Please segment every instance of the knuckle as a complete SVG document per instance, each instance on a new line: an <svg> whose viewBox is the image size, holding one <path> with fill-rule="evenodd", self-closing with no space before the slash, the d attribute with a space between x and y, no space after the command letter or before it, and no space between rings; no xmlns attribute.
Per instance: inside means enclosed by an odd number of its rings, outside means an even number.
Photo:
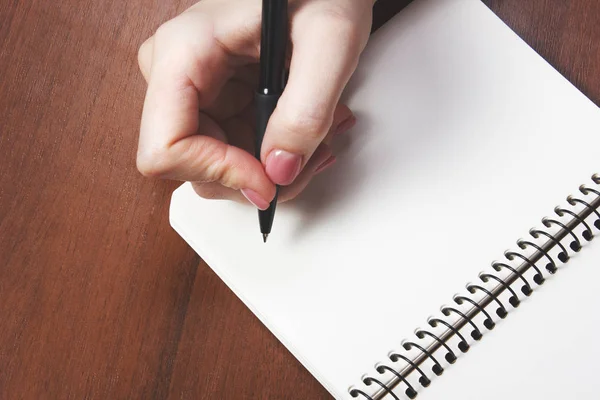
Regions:
<svg viewBox="0 0 600 400"><path fill-rule="evenodd" d="M204 44L208 41L212 41L214 32L214 23L210 17L200 12L195 12L189 11L183 13L172 19L165 22L157 28L155 35L157 42L164 44L166 48L180 47L183 46L187 51L191 47L197 47ZM191 31L195 34L190 34Z"/></svg>
<svg viewBox="0 0 600 400"><path fill-rule="evenodd" d="M332 121L332 117L319 110L302 112L294 108L291 109L293 110L284 112L282 116L282 124L285 130L291 132L295 135L312 140L320 140L324 137L330 126Z"/></svg>
<svg viewBox="0 0 600 400"><path fill-rule="evenodd" d="M171 20L164 23L156 30L154 37L154 44L157 63L164 63L170 70L183 72L192 77L196 77L195 84L205 86L210 84L206 71L211 68L214 62L215 52L214 25L208 16L197 12L189 12L180 15Z"/></svg>
<svg viewBox="0 0 600 400"><path fill-rule="evenodd" d="M189 50L189 42L190 44L189 36L186 36L182 31L186 26L182 27L178 17L175 18L164 23L158 27L154 35L158 50L162 53L167 52L171 54L179 49L182 51Z"/></svg>
<svg viewBox="0 0 600 400"><path fill-rule="evenodd" d="M176 17L161 24L156 30L154 35L157 39L161 40L166 38L170 38L174 33L178 32L179 26L178 18Z"/></svg>
<svg viewBox="0 0 600 400"><path fill-rule="evenodd" d="M170 161L170 157L166 150L158 149L151 149L139 148L136 160L136 165L139 172L144 176L150 178L163 178L169 175L169 174L172 169L172 164Z"/></svg>
<svg viewBox="0 0 600 400"><path fill-rule="evenodd" d="M203 155L200 159L196 158L198 171L202 171L202 176L201 183L210 184L219 184L225 187L233 189L240 189L239 176L239 171L244 168L235 162L231 154L232 148L228 146L224 146L220 143L215 141L210 141L202 144L203 148L201 152Z"/></svg>
<svg viewBox="0 0 600 400"><path fill-rule="evenodd" d="M360 53L361 49L365 46L369 36L370 26L365 25L362 21L367 19L362 16L354 16L352 11L344 9L343 7L329 7L324 9L321 15L322 21L321 25L328 31L330 37L334 37L340 39L335 42L343 45L343 52L349 54L355 54Z"/></svg>
<svg viewBox="0 0 600 400"><path fill-rule="evenodd" d="M153 37L150 37L145 41L141 44L138 50L137 58L138 64L141 70L147 70L148 65L146 65L149 60L152 53L153 41Z"/></svg>
<svg viewBox="0 0 600 400"><path fill-rule="evenodd" d="M227 173L226 163L227 155L227 150L224 150L217 142L207 141L202 144L202 151L190 149L191 150L204 155L199 159L197 159L198 165L198 170L203 171L203 183L219 182L224 183Z"/></svg>
<svg viewBox="0 0 600 400"><path fill-rule="evenodd" d="M345 9L338 7L327 7L322 11L321 15L324 21L329 26L337 30L341 30L345 32L352 32L356 31L356 24L353 19Z"/></svg>
<svg viewBox="0 0 600 400"><path fill-rule="evenodd" d="M224 186L236 190L240 189L238 172L240 168L238 166L230 164L223 163L219 165L221 166L216 173L216 180ZM228 167L224 167L225 164Z"/></svg>
<svg viewBox="0 0 600 400"><path fill-rule="evenodd" d="M205 184L193 184L193 188L197 195L205 199L212 200L216 200L223 199L223 192L213 185Z"/></svg>

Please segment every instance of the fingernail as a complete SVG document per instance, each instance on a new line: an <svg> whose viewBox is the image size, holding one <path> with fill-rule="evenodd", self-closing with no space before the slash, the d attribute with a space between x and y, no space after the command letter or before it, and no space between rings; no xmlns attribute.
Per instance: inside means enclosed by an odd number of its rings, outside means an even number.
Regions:
<svg viewBox="0 0 600 400"><path fill-rule="evenodd" d="M273 183L280 185L287 185L291 184L300 172L302 160L301 155L293 154L283 150L273 150L266 159L266 173Z"/></svg>
<svg viewBox="0 0 600 400"><path fill-rule="evenodd" d="M261 197L262 196L255 191L251 189L241 189L241 192L246 198L249 201L260 210L265 210L269 207L270 203L270 202Z"/></svg>
<svg viewBox="0 0 600 400"><path fill-rule="evenodd" d="M352 115L338 125L334 133L334 135L339 135L344 133L354 126L356 122L356 117Z"/></svg>
<svg viewBox="0 0 600 400"><path fill-rule="evenodd" d="M317 174L324 171L325 170L335 163L336 159L336 157L335 156L331 156L324 162L315 170L315 174Z"/></svg>

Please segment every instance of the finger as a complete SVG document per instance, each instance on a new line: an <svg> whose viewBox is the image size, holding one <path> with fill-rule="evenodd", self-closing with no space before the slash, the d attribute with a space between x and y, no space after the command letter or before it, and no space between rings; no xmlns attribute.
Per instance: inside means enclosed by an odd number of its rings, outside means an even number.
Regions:
<svg viewBox="0 0 600 400"><path fill-rule="evenodd" d="M195 191L200 197L211 200L228 200L246 204L252 204L258 208L265 209L271 204L268 203L264 203L262 199L256 197L256 194L249 192L244 192L231 189L224 186L218 183L202 183L194 182L192 185Z"/></svg>
<svg viewBox="0 0 600 400"><path fill-rule="evenodd" d="M330 150L330 146L336 136L342 134L351 128L356 122L356 118L348 107L342 104L339 104L334 114L334 121L330 130L325 139L315 152L301 173L291 185L283 187L281 196L279 198L279 202L285 202L293 199L299 195L309 184L312 178L330 167L335 163L337 159Z"/></svg>
<svg viewBox="0 0 600 400"><path fill-rule="evenodd" d="M356 67L359 55L363 47L360 29L356 25L338 17L332 17L332 13L315 14L308 18L295 18L291 33L294 46L289 77L286 88L269 122L261 151L261 158L265 165L267 174L273 182L282 185L287 185L293 182L314 151L325 137L332 123L335 109L343 89Z"/></svg>
<svg viewBox="0 0 600 400"><path fill-rule="evenodd" d="M224 134L215 122L200 113L199 128L205 135L193 135L180 140L154 154L148 153L144 154L144 146L140 147L138 155L138 167L145 176L205 183L217 183L228 188L242 191L259 209L266 209L275 195L275 185L267 178L261 163L246 151L238 147L224 143L218 136Z"/></svg>
<svg viewBox="0 0 600 400"><path fill-rule="evenodd" d="M268 203L275 195L275 187L266 175L260 162L247 152L222 142L223 132L217 124L198 110L214 101L223 85L233 70L227 63L227 53L213 40L211 23L205 23L197 17L191 18L192 12L180 15L181 20L174 24L168 24L155 35L152 65L142 118L137 162L138 168L144 175L189 181L218 182L227 187L257 193L260 198Z"/></svg>
<svg viewBox="0 0 600 400"><path fill-rule="evenodd" d="M313 155L303 170L292 184L282 188L278 198L280 202L287 202L297 197L308 185L319 169L320 168L331 159L335 160L335 158L332 154L331 148L325 144L321 144L315 151Z"/></svg>
<svg viewBox="0 0 600 400"><path fill-rule="evenodd" d="M199 116L198 111L202 105L208 105L217 97L220 89L226 81L231 70L228 64L226 55L221 47L217 45L212 37L212 27L209 22L205 22L191 18L191 13L184 13L160 27L151 42L152 48L152 67L142 115L140 145L149 148L164 148L182 139L198 133Z"/></svg>
<svg viewBox="0 0 600 400"><path fill-rule="evenodd" d="M334 121L330 130L326 137L322 143L313 154L309 161L302 171L292 184L282 187L280 194L278 198L279 202L286 202L295 198L303 191L304 191L314 176L320 173L335 163L336 158L332 153L330 146L336 136L342 134L352 127L355 123L356 119L350 109L344 105L340 104L336 109L334 116Z"/></svg>
<svg viewBox="0 0 600 400"><path fill-rule="evenodd" d="M332 166L337 160L337 157L332 155L318 167L317 168L314 172L313 176L315 176L326 170Z"/></svg>
<svg viewBox="0 0 600 400"><path fill-rule="evenodd" d="M230 200L242 203L248 204L250 202L242 195L241 191L235 190L224 186L220 184L215 182L211 183L192 182L192 186L197 194L201 197L206 199L215 200Z"/></svg>
<svg viewBox="0 0 600 400"><path fill-rule="evenodd" d="M152 36L143 43L140 47L138 51L138 64L141 72L147 83L148 81L151 70L151 64L153 51L153 47L154 37Z"/></svg>
<svg viewBox="0 0 600 400"><path fill-rule="evenodd" d="M345 132L349 129L355 124L356 118L350 109L346 105L342 104L338 104L335 110L331 127L328 132L326 137L323 141L323 143L330 145L332 142L335 136L339 135Z"/></svg>
<svg viewBox="0 0 600 400"><path fill-rule="evenodd" d="M356 118L351 110L345 105L340 103L336 108L334 115L333 122L325 138L322 143L331 144L334 137L345 132L354 126L356 122ZM256 122L255 107L251 102L246 109L241 111L234 119L243 121L245 127L251 127L254 129ZM253 146L248 147L240 146L249 151L253 151ZM224 129L228 132L239 132L229 129ZM253 129L249 134L251 134L253 138L255 133ZM227 124L229 120L221 123L221 125Z"/></svg>
<svg viewBox="0 0 600 400"><path fill-rule="evenodd" d="M285 202L291 200L296 197L306 188L313 176L317 174L335 161L334 157L329 146L323 144L314 152L313 156L303 171L292 185L282 188L280 196L278 196L278 202ZM213 200L230 200L246 204L251 203L257 205L249 198L244 196L241 191L234 190L215 182L209 183L193 182L192 185L196 193L203 198Z"/></svg>
<svg viewBox="0 0 600 400"><path fill-rule="evenodd" d="M227 134L230 139L229 143L245 150L249 152L253 152L254 140L254 128L255 121L254 108L249 105L246 109L242 110L238 115L220 122L221 126ZM336 136L344 133L355 125L356 118L350 109L346 106L342 104L338 104L335 111L332 125L326 137L322 143L330 145Z"/></svg>

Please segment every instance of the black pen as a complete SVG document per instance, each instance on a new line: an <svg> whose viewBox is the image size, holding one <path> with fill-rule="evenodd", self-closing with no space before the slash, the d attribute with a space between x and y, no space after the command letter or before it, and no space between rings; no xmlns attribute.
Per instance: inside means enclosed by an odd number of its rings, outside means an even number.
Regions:
<svg viewBox="0 0 600 400"><path fill-rule="evenodd" d="M275 108L285 86L286 49L288 38L288 0L262 0L262 22L260 56L260 71L259 88L255 95L257 118L255 157L260 161L262 142L269 119ZM259 210L259 223L264 242L266 242L272 228L277 202L279 187L277 186L276 194L267 210Z"/></svg>

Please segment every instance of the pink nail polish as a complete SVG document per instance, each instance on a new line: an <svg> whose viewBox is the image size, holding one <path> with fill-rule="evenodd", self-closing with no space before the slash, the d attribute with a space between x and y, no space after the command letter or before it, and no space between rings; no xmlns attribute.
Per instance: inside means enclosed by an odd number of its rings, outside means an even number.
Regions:
<svg viewBox="0 0 600 400"><path fill-rule="evenodd" d="M337 159L335 156L331 156L324 162L315 170L315 174L321 173L332 165L334 164Z"/></svg>
<svg viewBox="0 0 600 400"><path fill-rule="evenodd" d="M241 192L246 198L249 201L260 210L265 210L269 207L270 203L270 202L261 197L256 191L249 189L241 189Z"/></svg>
<svg viewBox="0 0 600 400"><path fill-rule="evenodd" d="M295 154L293 154L283 150L273 150L266 159L266 173L273 183L280 185L287 185L291 184L300 172L302 161L302 156Z"/></svg>
<svg viewBox="0 0 600 400"><path fill-rule="evenodd" d="M344 133L354 126L356 123L356 117L352 116L351 116L345 120L338 125L334 133L334 135L339 135Z"/></svg>

